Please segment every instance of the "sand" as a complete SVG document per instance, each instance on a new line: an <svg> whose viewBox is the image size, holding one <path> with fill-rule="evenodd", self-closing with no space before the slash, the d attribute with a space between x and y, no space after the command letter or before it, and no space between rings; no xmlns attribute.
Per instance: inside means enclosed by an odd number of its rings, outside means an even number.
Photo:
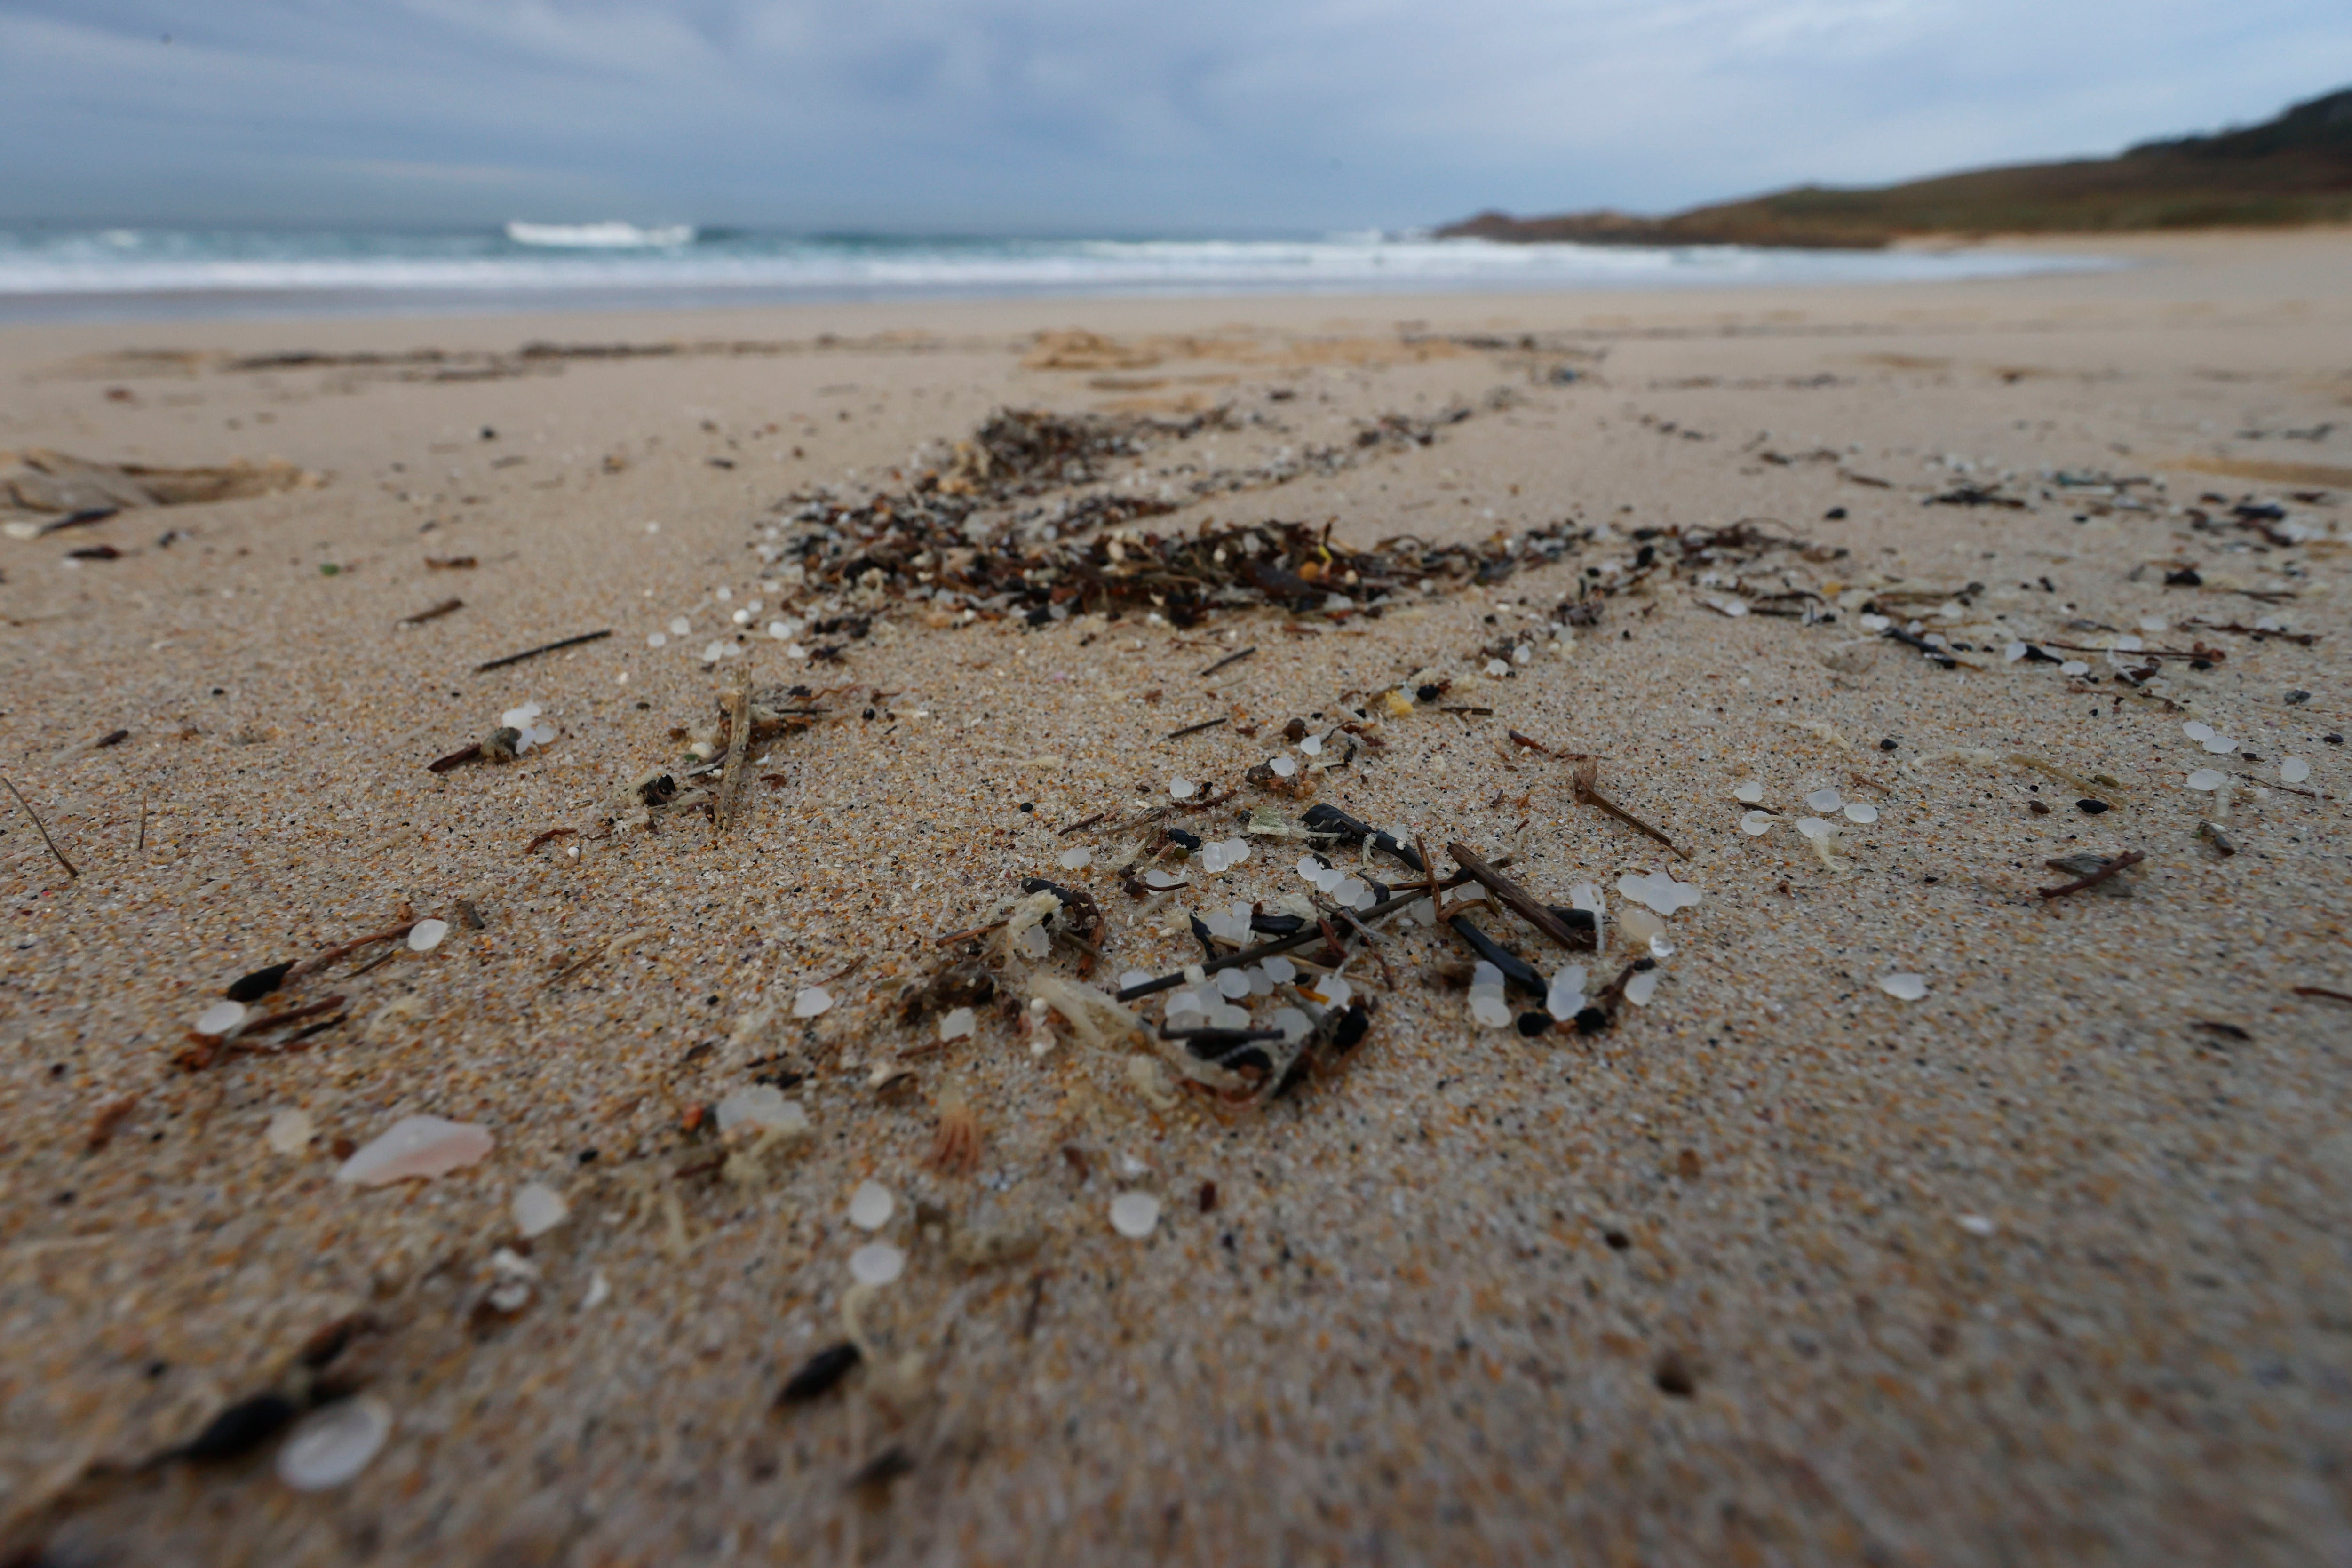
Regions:
<svg viewBox="0 0 2352 1568"><path fill-rule="evenodd" d="M570 1563L2352 1561L2342 579L2352 491L2352 233L2081 244L2134 269L1960 286L1428 299L984 303L599 318L300 321L17 329L0 335L0 445L117 463L284 458L318 487L169 507L0 547L0 761L80 874L69 879L11 801L0 858L0 1514L25 1562ZM1057 830L1165 799L1167 779L1240 784L1291 717L1320 730L1364 709L1382 746L1323 776L1317 798L1512 864L1549 900L1666 870L1697 889L1647 1005L1609 1029L1526 1036L1474 1023L1441 974L1461 944L1414 924L1349 963L1370 1034L1343 1064L1271 1105L1225 1108L1150 1058L990 1006L937 1049L898 993L1029 877L1078 881L1107 911L1091 984L1198 959L1180 915L1303 890L1297 845L1254 839L1252 858L1168 900L1139 903L1108 870L1142 832ZM792 603L756 551L782 498L820 484L855 499L998 408L1228 408L1239 425L1152 447L1139 489L1329 445L1331 471L1210 499L1136 527L1328 520L1356 546L1570 527L1591 535L1558 564L1386 606L1380 616L970 620L893 601L821 668L752 634L714 670L698 656ZM738 671L835 691L820 723L756 748L742 820L606 830L603 805L656 764L688 765ZM207 1464L152 1458L236 1401L363 1388L391 1436L352 1479L297 1491L276 1444ZM263 1007L342 997L341 1022L284 1053L194 1051L187 1026L239 974L425 916L452 922L429 953L394 943L297 982ZM1582 581L1608 586L1680 531L1767 519L1810 546L1590 595L1598 622L1556 633ZM337 1183L338 1152L434 1114L490 1131L486 1158L381 1188ZM723 1163L708 1110L764 1079L804 1110L806 1142ZM427 764L534 700L558 738L509 765ZM1691 852L1686 861L1571 798L1566 764L1515 743L1601 757L1600 786ZM2119 897L2038 894L2070 853L2147 857ZM1791 829L1832 784L1878 819L1844 826L1833 869ZM866 1363L807 1401L778 1407L785 1380L854 1331ZM1354 446L1365 420L1460 405L1426 446ZM2007 645L2186 649L2140 687L2132 653L2008 662ZM943 1104L977 1121L976 1168L933 1160ZM1571 955L1491 909L1485 927L1549 973ZM1865 603L1967 661L1949 669L1863 625ZM894 1282L853 1294L850 1257L877 1240L903 1254ZM562 1223L528 1241L513 1196L528 1182L562 1195ZM530 342L689 346L607 358L519 357ZM1237 833L1235 808L1302 805L1248 787L1187 822ZM476 674L478 663L609 627L605 640ZM315 1377L297 1353L337 1322L351 1343ZM1114 1228L1114 1199L1160 1201L1147 1238ZM850 1208L870 1179L896 1197L870 1234ZM237 355L312 351L346 357L236 369ZM1741 832L1742 783L1782 816ZM1978 483L2024 502L1929 505ZM2182 731L2202 721L2242 749L2210 754ZM2232 775L2217 795L2185 787L2208 764Z"/></svg>

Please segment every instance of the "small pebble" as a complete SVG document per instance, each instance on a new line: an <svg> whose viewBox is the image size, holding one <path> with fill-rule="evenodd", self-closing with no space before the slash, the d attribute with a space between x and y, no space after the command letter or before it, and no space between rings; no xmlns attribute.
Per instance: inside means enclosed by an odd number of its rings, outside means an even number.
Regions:
<svg viewBox="0 0 2352 1568"><path fill-rule="evenodd" d="M1877 983L1882 990L1899 1000L1916 1001L1925 997L1928 987L1923 976L1907 973L1892 973L1880 977Z"/></svg>
<svg viewBox="0 0 2352 1568"><path fill-rule="evenodd" d="M511 1202L511 1210L519 1236L525 1239L534 1238L560 1226L569 1215L568 1204L562 1195L545 1184L531 1181L517 1188Z"/></svg>
<svg viewBox="0 0 2352 1568"><path fill-rule="evenodd" d="M317 1408L297 1424L278 1451L275 1467L283 1483L299 1491L320 1491L341 1486L357 1478L379 1453L393 1429L393 1415L387 1405L373 1396L360 1395Z"/></svg>
<svg viewBox="0 0 2352 1568"><path fill-rule="evenodd" d="M447 922L438 919L426 919L416 922L410 930L407 939L407 946L413 952L421 953L432 951L441 943L448 931Z"/></svg>
<svg viewBox="0 0 2352 1568"><path fill-rule="evenodd" d="M1110 1223L1118 1235L1133 1239L1142 1239L1150 1236L1156 1228L1160 1214L1161 1206L1159 1198L1148 1193L1132 1192L1120 1194L1110 1204Z"/></svg>
<svg viewBox="0 0 2352 1568"><path fill-rule="evenodd" d="M315 1133L313 1120L306 1111L297 1109L279 1110L273 1116L265 1131L265 1142L273 1152L281 1155L292 1155L304 1152Z"/></svg>
<svg viewBox="0 0 2352 1568"><path fill-rule="evenodd" d="M199 1035L213 1037L225 1036L244 1021L247 1015L247 1008L241 1003L224 1001L207 1008L194 1019L191 1026Z"/></svg>
<svg viewBox="0 0 2352 1568"><path fill-rule="evenodd" d="M849 1262L850 1270L856 1282L871 1287L886 1286L898 1279L904 1271L906 1258L902 1249L887 1242L872 1242L860 1247L851 1256Z"/></svg>
<svg viewBox="0 0 2352 1568"><path fill-rule="evenodd" d="M431 1179L480 1162L493 1150L495 1140L487 1128L452 1121L436 1115L406 1116L350 1157L336 1172L338 1181L373 1187L409 1179Z"/></svg>
<svg viewBox="0 0 2352 1568"><path fill-rule="evenodd" d="M788 1133L805 1131L810 1124L805 1110L773 1085L751 1084L733 1089L715 1105L715 1117L722 1137L740 1127Z"/></svg>
<svg viewBox="0 0 2352 1568"><path fill-rule="evenodd" d="M890 1190L877 1182L867 1180L861 1183L852 1195L848 1211L850 1222L861 1229L870 1232L877 1230L888 1222L895 1211L896 1200Z"/></svg>

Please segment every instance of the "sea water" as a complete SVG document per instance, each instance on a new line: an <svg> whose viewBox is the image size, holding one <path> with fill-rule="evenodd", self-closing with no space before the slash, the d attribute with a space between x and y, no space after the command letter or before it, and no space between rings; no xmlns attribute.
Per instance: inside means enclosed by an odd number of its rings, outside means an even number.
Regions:
<svg viewBox="0 0 2352 1568"><path fill-rule="evenodd" d="M2106 268L2105 260L1969 248L1853 251L1497 243L1404 233L1288 238L1013 238L804 236L618 222L552 226L519 221L496 229L435 232L215 230L184 228L0 228L0 321L185 316L440 313L910 299L1490 291L1954 280Z"/></svg>

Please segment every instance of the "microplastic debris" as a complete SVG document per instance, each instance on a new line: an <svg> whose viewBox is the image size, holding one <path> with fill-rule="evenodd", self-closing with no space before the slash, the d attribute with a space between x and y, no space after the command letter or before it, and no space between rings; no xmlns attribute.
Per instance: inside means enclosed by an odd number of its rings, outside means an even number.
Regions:
<svg viewBox="0 0 2352 1568"><path fill-rule="evenodd" d="M394 1426L390 1408L373 1396L362 1395L326 1405L300 1419L279 1449L275 1465L281 1481L298 1491L320 1491L344 1485L359 1476L382 1448Z"/></svg>
<svg viewBox="0 0 2352 1568"><path fill-rule="evenodd" d="M976 1016L972 1008L966 1006L954 1009L941 1018L939 1025L939 1038L944 1043L969 1037L973 1033L976 1023Z"/></svg>
<svg viewBox="0 0 2352 1568"><path fill-rule="evenodd" d="M2209 752L2218 754L2231 754L2238 749L2239 742L2232 739L2215 734L2202 742L2203 749Z"/></svg>
<svg viewBox="0 0 2352 1568"><path fill-rule="evenodd" d="M2004 662L2014 663L2022 660L2029 651L2029 645L2022 641L2011 641L2003 649Z"/></svg>
<svg viewBox="0 0 2352 1568"><path fill-rule="evenodd" d="M1083 847L1078 847L1062 852L1058 858L1059 867L1066 870L1075 870L1084 868L1091 862L1091 850Z"/></svg>
<svg viewBox="0 0 2352 1568"><path fill-rule="evenodd" d="M872 1242L858 1247L849 1258L850 1272L857 1283L871 1287L886 1286L897 1280L904 1271L906 1258L901 1249L887 1242Z"/></svg>
<svg viewBox="0 0 2352 1568"><path fill-rule="evenodd" d="M1120 1194L1112 1201L1109 1211L1110 1224L1118 1234L1129 1238L1140 1240L1150 1237L1156 1228L1161 1211L1160 1200L1149 1193L1130 1192Z"/></svg>
<svg viewBox="0 0 2352 1568"><path fill-rule="evenodd" d="M809 986L796 992L793 1008L793 1016L799 1018L811 1018L822 1016L833 1006L834 1000L827 990L821 986Z"/></svg>
<svg viewBox="0 0 2352 1568"><path fill-rule="evenodd" d="M1547 1010L1554 1019L1561 1021L1571 1019L1587 1005L1584 991L1587 976L1584 965L1568 965L1552 976L1547 996Z"/></svg>
<svg viewBox="0 0 2352 1568"><path fill-rule="evenodd" d="M194 1032L203 1036L217 1037L226 1035L243 1022L248 1013L247 1007L241 1003L225 1001L215 1005L199 1015L191 1026Z"/></svg>
<svg viewBox="0 0 2352 1568"><path fill-rule="evenodd" d="M1324 748L1324 741L1321 736L1310 734L1301 739L1297 743L1297 750L1306 755L1314 756L1320 755Z"/></svg>
<svg viewBox="0 0 2352 1568"><path fill-rule="evenodd" d="M810 1124L805 1110L772 1084L752 1084L737 1088L718 1101L713 1113L722 1137L740 1128L787 1134L806 1131Z"/></svg>
<svg viewBox="0 0 2352 1568"><path fill-rule="evenodd" d="M1865 825L1876 822L1879 816L1878 809L1874 805L1864 803L1846 803L1843 808L1843 814L1849 821Z"/></svg>
<svg viewBox="0 0 2352 1568"><path fill-rule="evenodd" d="M402 1118L387 1131L352 1155L336 1172L336 1180L370 1187L414 1178L434 1178L478 1163L491 1152L495 1141L488 1129L428 1114Z"/></svg>
<svg viewBox="0 0 2352 1568"><path fill-rule="evenodd" d="M1663 931L1650 937L1647 944L1651 956L1662 960L1671 957L1676 950L1674 944Z"/></svg>
<svg viewBox="0 0 2352 1568"><path fill-rule="evenodd" d="M1916 1001L1925 997L1928 986L1923 976L1907 973L1892 973L1879 977L1877 983L1882 990L1900 1000Z"/></svg>
<svg viewBox="0 0 2352 1568"><path fill-rule="evenodd" d="M689 634L692 628L690 620L684 616L675 616L668 623L668 630L671 635L682 637Z"/></svg>
<svg viewBox="0 0 2352 1568"><path fill-rule="evenodd" d="M1346 1008L1352 996L1352 988L1346 980L1334 976L1318 981L1315 988L1327 1007Z"/></svg>
<svg viewBox="0 0 2352 1568"><path fill-rule="evenodd" d="M667 645L668 638L667 633L656 631L646 635L646 646L650 648L659 648Z"/></svg>
<svg viewBox="0 0 2352 1568"><path fill-rule="evenodd" d="M859 1228L870 1232L877 1230L888 1222L896 1209L895 1196L888 1188L877 1182L867 1180L861 1183L854 1192L849 1205L848 1215L851 1223Z"/></svg>
<svg viewBox="0 0 2352 1568"><path fill-rule="evenodd" d="M1277 955L1265 960L1262 967L1269 981L1275 984L1288 984L1297 978L1297 972L1296 967L1288 958Z"/></svg>
<svg viewBox="0 0 2352 1568"><path fill-rule="evenodd" d="M1804 797L1805 804L1815 811L1828 813L1838 811L1843 803L1840 793L1833 785L1812 792Z"/></svg>
<svg viewBox="0 0 2352 1568"><path fill-rule="evenodd" d="M2071 676L2078 676L2088 672L2090 667L2086 661L2076 659L2070 659L2063 662L2060 667L2061 673Z"/></svg>
<svg viewBox="0 0 2352 1568"><path fill-rule="evenodd" d="M1760 810L1752 810L1744 814L1739 820L1739 827L1744 834L1753 837L1762 836L1773 826L1774 817L1769 814Z"/></svg>
<svg viewBox="0 0 2352 1568"><path fill-rule="evenodd" d="M1190 799L1198 787L1194 782L1180 776L1171 776L1168 785L1168 792L1171 799L1179 801Z"/></svg>
<svg viewBox="0 0 2352 1568"><path fill-rule="evenodd" d="M441 943L448 931L447 922L438 919L428 919L417 921L411 928L407 937L407 946L413 952L421 953L432 951Z"/></svg>
<svg viewBox="0 0 2352 1568"><path fill-rule="evenodd" d="M1675 881L1669 873L1659 871L1642 876L1628 876L1621 879L1617 888L1621 895L1644 906L1661 915L1669 915L1701 902L1701 890L1695 886Z"/></svg>
<svg viewBox="0 0 2352 1568"><path fill-rule="evenodd" d="M1508 676L1511 672L1510 666L1498 659L1489 659L1486 665L1484 673L1490 678L1499 679Z"/></svg>
<svg viewBox="0 0 2352 1568"><path fill-rule="evenodd" d="M1294 759L1286 755L1278 755L1268 759L1268 766L1276 776L1286 778L1294 776L1298 773L1298 765Z"/></svg>
<svg viewBox="0 0 2352 1568"><path fill-rule="evenodd" d="M2201 743L2212 738L2215 732L2209 725L2198 721L2189 721L2183 723L2182 728L2185 736L2192 741Z"/></svg>
<svg viewBox="0 0 2352 1568"><path fill-rule="evenodd" d="M2218 790L2228 781L2230 775L2218 770L2207 768L2200 768L2189 773L2186 777L2187 786L2193 790L2207 792Z"/></svg>
<svg viewBox="0 0 2352 1568"><path fill-rule="evenodd" d="M1142 880L1146 887L1155 891L1163 891L1185 885L1183 878L1164 869L1155 868L1145 872Z"/></svg>
<svg viewBox="0 0 2352 1568"><path fill-rule="evenodd" d="M297 1109L279 1110L271 1119L265 1131L265 1142L274 1152L283 1155L297 1154L306 1149L315 1132L313 1121L306 1111Z"/></svg>
<svg viewBox="0 0 2352 1568"><path fill-rule="evenodd" d="M2299 757L2289 757L2283 760L2280 768L2280 776L2283 782L2289 784L2298 784L2310 778L2311 767L2307 761Z"/></svg>
<svg viewBox="0 0 2352 1568"><path fill-rule="evenodd" d="M1733 792L1736 799L1743 803L1751 805L1759 804L1763 796L1763 785L1759 781L1750 780L1738 784Z"/></svg>
<svg viewBox="0 0 2352 1568"><path fill-rule="evenodd" d="M542 1183L530 1181L516 1189L510 1206L519 1237L530 1240L560 1226L569 1215L566 1200L551 1187Z"/></svg>
<svg viewBox="0 0 2352 1568"><path fill-rule="evenodd" d="M1626 983L1622 993L1627 1002L1634 1005L1647 1007L1664 976L1664 971L1654 968L1636 973Z"/></svg>
<svg viewBox="0 0 2352 1568"><path fill-rule="evenodd" d="M1644 944L1665 932L1664 919L1646 908L1632 907L1623 910L1620 920L1621 928L1634 944Z"/></svg>
<svg viewBox="0 0 2352 1568"><path fill-rule="evenodd" d="M1992 1236L1996 1228L1993 1221L1985 1216L1970 1214L1956 1216L1959 1226L1972 1235L1981 1237Z"/></svg>
<svg viewBox="0 0 2352 1568"><path fill-rule="evenodd" d="M1837 830L1834 824L1821 818L1804 817L1796 820L1795 826L1801 835L1810 839L1822 840L1834 838Z"/></svg>
<svg viewBox="0 0 2352 1568"><path fill-rule="evenodd" d="M1121 973L1118 980L1119 989L1124 990L1137 985L1148 984L1155 978L1150 972L1141 970L1129 970Z"/></svg>

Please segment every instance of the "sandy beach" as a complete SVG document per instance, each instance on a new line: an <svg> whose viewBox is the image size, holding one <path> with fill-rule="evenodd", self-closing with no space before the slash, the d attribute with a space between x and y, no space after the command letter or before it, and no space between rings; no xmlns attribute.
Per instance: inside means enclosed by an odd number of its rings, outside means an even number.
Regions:
<svg viewBox="0 0 2352 1568"><path fill-rule="evenodd" d="M28 1563L2304 1563L2352 1561L2352 1069L2347 561L2352 510L2352 230L2034 243L2132 267L1956 285L1412 298L900 304L616 316L23 326L1 331L0 748L0 1556ZM1598 951L1573 951L1495 893L1461 908L1546 987L1465 990L1477 953L1407 896L1423 878L1372 845L1309 834L1312 806L1504 869L1558 924L1599 893ZM437 1174L365 1185L365 1150L413 1116L467 1125ZM1281 935L1304 944L1125 1003L1111 994ZM227 500L123 505L193 481L133 472L236 465ZM241 975L316 959L228 1021L194 1027ZM1031 459L982 437L1003 409L1076 447ZM1199 594L1129 584L1204 536ZM951 498L963 540L891 533Z"/></svg>

